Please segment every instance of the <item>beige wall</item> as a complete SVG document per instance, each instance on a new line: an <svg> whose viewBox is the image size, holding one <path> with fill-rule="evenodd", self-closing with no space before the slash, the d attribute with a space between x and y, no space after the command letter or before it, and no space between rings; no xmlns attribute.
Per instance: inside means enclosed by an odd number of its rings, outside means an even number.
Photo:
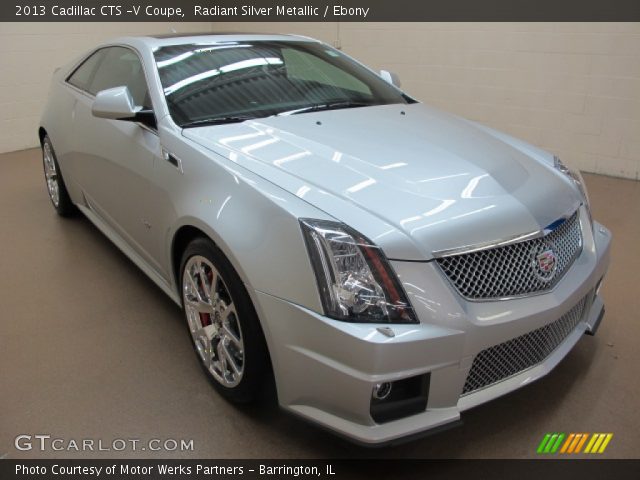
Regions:
<svg viewBox="0 0 640 480"><path fill-rule="evenodd" d="M422 101L506 131L560 155L568 163L582 170L638 179L640 175L640 23L632 23L328 23L123 23L0 23L0 152L36 146L35 133L52 69L101 40L118 35L168 32L172 25L179 31L263 31L309 35L340 46L348 53L374 68L388 68L400 74L404 89Z"/></svg>
<svg viewBox="0 0 640 480"><path fill-rule="evenodd" d="M172 26L179 32L196 31L210 31L211 23L112 23L51 23L0 23L0 152L12 151L37 146L37 129L40 116L48 90L50 79L54 69L94 46L101 41L118 36L133 34L169 33Z"/></svg>
<svg viewBox="0 0 640 480"><path fill-rule="evenodd" d="M638 179L640 167L640 23L379 23L314 24L270 23L225 24L215 23L214 30L261 31L303 34L341 45L344 51L372 67L394 70L400 75L405 90L422 101L507 132L554 152L574 167L587 171Z"/></svg>

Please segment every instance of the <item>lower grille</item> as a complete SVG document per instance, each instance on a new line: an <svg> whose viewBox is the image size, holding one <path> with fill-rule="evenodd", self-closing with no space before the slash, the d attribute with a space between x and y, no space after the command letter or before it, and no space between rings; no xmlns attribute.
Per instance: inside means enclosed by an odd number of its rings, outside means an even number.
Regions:
<svg viewBox="0 0 640 480"><path fill-rule="evenodd" d="M588 296L583 299L568 312L556 321L538 329L505 342L483 350L475 358L463 389L462 395L466 395L504 380L540 363L552 353L576 327L583 316Z"/></svg>

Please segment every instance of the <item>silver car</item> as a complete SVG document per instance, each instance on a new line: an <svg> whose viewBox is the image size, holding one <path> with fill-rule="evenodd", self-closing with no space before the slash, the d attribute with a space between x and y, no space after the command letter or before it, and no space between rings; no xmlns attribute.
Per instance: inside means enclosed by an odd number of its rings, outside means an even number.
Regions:
<svg viewBox="0 0 640 480"><path fill-rule="evenodd" d="M285 409L365 445L385 443L457 422L463 411L531 383L548 373L586 333L594 334L605 311L598 291L609 262L610 231L592 219L583 179L553 155L503 133L429 107L400 90L396 76L383 70L379 75L338 50L315 40L294 35L221 35L124 38L103 44L55 73L39 131L47 188L54 207L62 216L81 211L183 309L198 359L220 394L234 402L253 401L267 382L275 380L279 404Z"/></svg>

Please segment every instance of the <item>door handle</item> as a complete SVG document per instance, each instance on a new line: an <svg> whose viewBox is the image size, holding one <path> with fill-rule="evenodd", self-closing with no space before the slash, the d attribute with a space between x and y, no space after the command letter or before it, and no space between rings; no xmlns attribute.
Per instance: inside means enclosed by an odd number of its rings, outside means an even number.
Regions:
<svg viewBox="0 0 640 480"><path fill-rule="evenodd" d="M180 173L184 173L183 170L182 165L182 161L177 157L173 154L162 148L162 156L164 160L168 162L176 168Z"/></svg>

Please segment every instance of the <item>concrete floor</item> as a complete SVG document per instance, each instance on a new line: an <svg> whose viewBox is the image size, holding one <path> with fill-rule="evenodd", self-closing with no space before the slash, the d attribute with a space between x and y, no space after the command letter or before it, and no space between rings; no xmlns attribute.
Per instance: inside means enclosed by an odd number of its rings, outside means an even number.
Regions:
<svg viewBox="0 0 640 480"><path fill-rule="evenodd" d="M529 387L463 414L464 426L401 446L377 450L364 449L347 443L270 406L237 409L224 401L214 392L198 365L183 323L181 311L83 216L68 220L56 216L45 191L39 149L0 155L0 457L93 457L294 458L443 457L488 458L535 457L535 449L545 432L614 432L605 458L640 457L639 375L640 355L640 182L586 175L595 216L614 232L612 264L603 290L608 312L596 337L584 337L563 362L544 379ZM106 445L116 438L194 439L194 452L98 452L94 453L19 451L13 447L17 434L43 434L66 439L101 438Z"/></svg>

